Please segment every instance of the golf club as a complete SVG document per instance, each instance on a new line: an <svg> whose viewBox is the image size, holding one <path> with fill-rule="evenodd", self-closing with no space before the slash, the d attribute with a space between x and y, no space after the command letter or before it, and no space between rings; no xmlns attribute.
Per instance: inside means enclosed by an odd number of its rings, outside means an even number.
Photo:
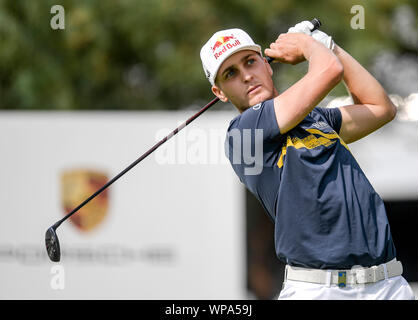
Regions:
<svg viewBox="0 0 418 320"><path fill-rule="evenodd" d="M45 236L45 241L47 253L51 261L56 262L60 262L61 254L60 246L56 230L62 223L70 217L94 198L104 190L114 183L116 181L140 162L148 156L164 143L171 138L212 106L220 100L216 97L195 114L188 119L168 135L162 139L136 160L116 176L104 185L98 190L60 220L47 229ZM317 29L321 26L321 22L316 18L310 21L314 26L313 31ZM270 57L265 57L270 64L274 59Z"/></svg>

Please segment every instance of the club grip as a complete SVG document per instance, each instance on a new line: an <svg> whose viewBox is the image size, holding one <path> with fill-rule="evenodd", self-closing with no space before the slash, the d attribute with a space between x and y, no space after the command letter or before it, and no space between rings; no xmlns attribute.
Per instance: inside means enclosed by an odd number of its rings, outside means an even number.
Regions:
<svg viewBox="0 0 418 320"><path fill-rule="evenodd" d="M319 19L317 18L315 18L310 21L313 25L314 26L311 30L312 33L315 30L320 29L318 28L322 25ZM270 63L275 59L267 56L266 58L268 63Z"/></svg>
<svg viewBox="0 0 418 320"><path fill-rule="evenodd" d="M320 28L321 24L322 25L319 19L317 18L315 18L310 21L314 26L312 30L311 31L311 32Z"/></svg>

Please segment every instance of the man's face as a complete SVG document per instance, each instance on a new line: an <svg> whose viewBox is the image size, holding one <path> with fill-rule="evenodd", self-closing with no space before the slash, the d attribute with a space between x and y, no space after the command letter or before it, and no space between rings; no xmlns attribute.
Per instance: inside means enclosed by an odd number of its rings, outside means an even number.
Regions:
<svg viewBox="0 0 418 320"><path fill-rule="evenodd" d="M279 95L273 85L272 76L273 72L267 61L256 52L251 50L243 50L234 54L223 62L218 72L215 84L212 88L213 93L220 98L221 101L225 102L229 101L236 106L239 111L242 112L254 105Z"/></svg>

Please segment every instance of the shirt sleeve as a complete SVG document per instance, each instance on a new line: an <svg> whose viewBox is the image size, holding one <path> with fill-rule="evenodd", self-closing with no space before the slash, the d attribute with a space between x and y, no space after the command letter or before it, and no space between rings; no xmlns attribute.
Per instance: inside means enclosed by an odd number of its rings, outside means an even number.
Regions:
<svg viewBox="0 0 418 320"><path fill-rule="evenodd" d="M235 171L240 178L241 182L247 181L248 176L256 176L260 174L264 166L273 166L277 160L278 150L281 146L282 138L277 122L274 107L273 100L268 100L249 108L232 120L229 126L225 142L225 154L230 161Z"/></svg>
<svg viewBox="0 0 418 320"><path fill-rule="evenodd" d="M314 109L319 112L326 120L330 126L334 129L335 132L339 133L341 128L342 122L342 117L341 112L339 108L328 108L318 107Z"/></svg>
<svg viewBox="0 0 418 320"><path fill-rule="evenodd" d="M259 129L263 130L263 140L266 142L275 142L279 141L282 136L279 129L274 108L274 100L272 99L256 105L248 109L242 113L239 122L236 126L240 129Z"/></svg>

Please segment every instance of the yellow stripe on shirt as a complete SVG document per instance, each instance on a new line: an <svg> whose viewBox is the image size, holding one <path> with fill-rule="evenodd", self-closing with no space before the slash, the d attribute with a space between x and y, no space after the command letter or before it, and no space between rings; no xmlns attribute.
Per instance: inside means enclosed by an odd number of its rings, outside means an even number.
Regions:
<svg viewBox="0 0 418 320"><path fill-rule="evenodd" d="M324 146L327 147L333 144L339 140L342 145L349 151L350 151L348 147L344 141L340 137L337 133L325 133L317 129L307 129L305 130L311 133L311 134L304 138L293 137L287 136L286 144L282 148L282 152L277 164L280 169L283 165L284 159L288 147L293 147L297 149L305 148L308 149L313 149L320 146ZM314 134L320 135L320 137L316 137Z"/></svg>

